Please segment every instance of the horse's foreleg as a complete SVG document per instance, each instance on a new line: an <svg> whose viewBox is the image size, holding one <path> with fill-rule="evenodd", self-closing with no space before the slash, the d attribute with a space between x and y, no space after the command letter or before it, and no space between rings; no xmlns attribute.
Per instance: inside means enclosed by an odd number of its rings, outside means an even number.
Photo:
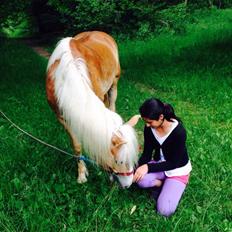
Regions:
<svg viewBox="0 0 232 232"><path fill-rule="evenodd" d="M77 163L78 174L77 181L79 183L83 183L87 182L87 177L89 174L88 175L88 170L86 166L84 161L82 160L78 160ZM81 146L77 141L72 138L72 139L74 150L77 156L80 156L81 154Z"/></svg>
<svg viewBox="0 0 232 232"><path fill-rule="evenodd" d="M77 182L79 183L83 183L87 182L88 171L86 166L83 160L78 160L77 163L78 173ZM60 122L64 127L67 131L71 139L76 156L78 156L78 158L81 154L81 146L78 142L74 137L70 129L65 122L63 118L59 117L58 118Z"/></svg>

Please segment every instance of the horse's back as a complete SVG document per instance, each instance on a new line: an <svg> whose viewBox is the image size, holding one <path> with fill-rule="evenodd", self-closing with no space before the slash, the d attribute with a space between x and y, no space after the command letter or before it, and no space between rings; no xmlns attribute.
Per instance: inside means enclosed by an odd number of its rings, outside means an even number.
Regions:
<svg viewBox="0 0 232 232"><path fill-rule="evenodd" d="M117 59L118 52L117 49L117 45L114 39L108 34L104 32L96 31L92 31L90 32L84 32L80 33L73 37L76 41L78 41L84 45L89 46L90 48L95 50L95 46L97 45L101 45L109 47L109 48L111 51L111 52L115 53Z"/></svg>

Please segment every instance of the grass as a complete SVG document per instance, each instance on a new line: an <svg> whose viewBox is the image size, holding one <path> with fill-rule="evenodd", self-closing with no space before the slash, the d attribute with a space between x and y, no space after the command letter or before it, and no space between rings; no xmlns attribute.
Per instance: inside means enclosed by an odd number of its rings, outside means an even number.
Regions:
<svg viewBox="0 0 232 232"><path fill-rule="evenodd" d="M188 133L188 148L193 166L190 182L176 213L171 217L166 219L156 214L154 210L154 203L146 191L138 189L134 186L126 190L120 190L117 185L109 183L107 174L101 169L88 165L90 173L88 182L82 186L76 183L76 170L75 161L35 142L11 126L4 118L0 118L0 169L2 174L0 178L0 231L149 231L232 231L231 179L232 120L231 107L232 92L231 65L232 55L231 10L222 10L213 12L199 19L197 23L188 25L186 34L181 36L173 35L161 35L150 41L134 41L119 43L121 65L123 70L121 79L118 86L119 90L117 105L118 111L126 121L132 115L138 112L138 108L143 101L152 96L157 97L173 105L177 113L183 120ZM47 105L45 94L45 73L47 61L33 52L30 48L15 40L2 40L0 44L1 57L0 64L1 83L0 88L0 109L22 128L43 140L62 148L68 152L72 152L69 139L64 130L57 122L54 115ZM142 137L143 123L141 121L136 128L142 145ZM138 206L134 213L130 215L131 210L134 205Z"/></svg>

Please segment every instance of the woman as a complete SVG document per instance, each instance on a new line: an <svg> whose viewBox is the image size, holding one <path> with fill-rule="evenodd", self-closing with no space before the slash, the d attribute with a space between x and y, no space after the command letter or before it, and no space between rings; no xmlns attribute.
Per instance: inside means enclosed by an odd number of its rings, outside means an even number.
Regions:
<svg viewBox="0 0 232 232"><path fill-rule="evenodd" d="M138 167L135 172L134 177L134 181L137 182L138 186L142 188L149 188L162 185L160 194L159 194L157 202L157 211L162 215L167 217L174 213L188 182L190 172L192 168L188 155L186 147L186 132L179 118L175 115L174 110L171 105L163 103L158 99L153 98L145 101L139 109L141 116L145 123L144 134L144 149L138 163Z"/></svg>

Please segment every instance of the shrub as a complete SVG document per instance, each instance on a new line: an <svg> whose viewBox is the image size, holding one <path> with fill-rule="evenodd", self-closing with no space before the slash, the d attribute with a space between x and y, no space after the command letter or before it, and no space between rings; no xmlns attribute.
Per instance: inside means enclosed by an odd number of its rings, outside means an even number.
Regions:
<svg viewBox="0 0 232 232"><path fill-rule="evenodd" d="M133 36L137 35L144 37L146 33L154 32L155 25L156 13L157 9L165 5L165 3L159 3L154 4L154 1L150 0L137 1L135 0L124 0L120 1L106 0L68 0L62 3L57 0L49 0L49 4L57 10L61 14L61 18L62 22L66 25L68 33L74 33L85 30L101 30L112 33L117 34L125 34Z"/></svg>
<svg viewBox="0 0 232 232"><path fill-rule="evenodd" d="M188 0L188 1L186 0L187 3L190 9L194 9L207 8L215 6L219 8L227 8L232 7L232 3L231 0Z"/></svg>
<svg viewBox="0 0 232 232"><path fill-rule="evenodd" d="M181 34L185 33L185 29L186 30L184 22L190 21L191 17L190 13L188 12L185 4L183 3L184 4L180 4L173 6L172 6L159 12L158 14L159 18L157 22L157 23L159 26L156 31L159 32L169 32L177 34Z"/></svg>
<svg viewBox="0 0 232 232"><path fill-rule="evenodd" d="M34 21L32 16L30 13L30 8L31 4L30 1L22 1L12 0L10 1L4 1L0 6L0 24L1 28L0 31L1 35L3 35L9 37L19 37L28 36L32 34L33 34L34 30L36 30L34 26Z"/></svg>

